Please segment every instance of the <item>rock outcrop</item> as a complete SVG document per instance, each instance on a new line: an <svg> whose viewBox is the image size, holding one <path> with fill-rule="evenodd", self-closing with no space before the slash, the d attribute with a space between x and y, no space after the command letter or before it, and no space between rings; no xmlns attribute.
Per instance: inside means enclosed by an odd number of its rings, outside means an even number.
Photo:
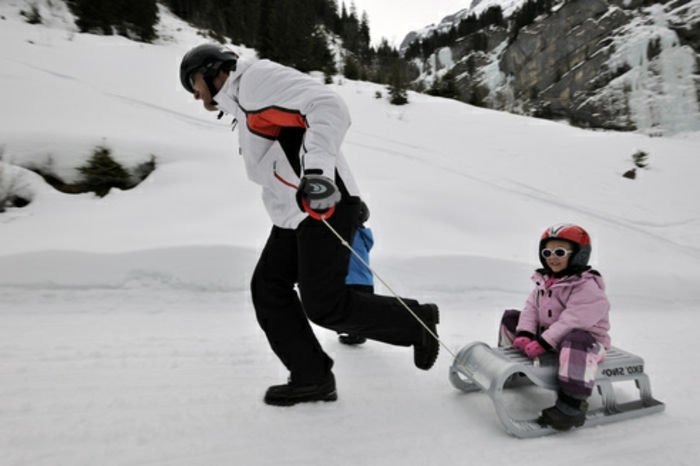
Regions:
<svg viewBox="0 0 700 466"><path fill-rule="evenodd" d="M450 70L455 79L460 100L492 108L541 117L566 119L579 126L624 130L637 130L652 134L666 134L700 129L700 0L670 0L659 2L644 0L570 0L557 5L549 15L542 15L532 24L519 30L516 37L504 27L493 27L461 38L450 48L454 67Z"/></svg>

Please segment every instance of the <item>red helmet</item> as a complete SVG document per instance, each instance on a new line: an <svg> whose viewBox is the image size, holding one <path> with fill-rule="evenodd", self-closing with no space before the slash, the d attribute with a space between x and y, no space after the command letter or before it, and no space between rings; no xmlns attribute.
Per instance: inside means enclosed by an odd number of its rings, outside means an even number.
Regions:
<svg viewBox="0 0 700 466"><path fill-rule="evenodd" d="M571 224L563 224L550 227L542 234L540 244L540 251L549 239L556 239L565 240L571 243L574 247L574 252L569 261L569 265L580 266L587 267L591 251L591 242L590 237L586 231L580 226ZM539 255L541 263L546 267L546 263L543 258Z"/></svg>

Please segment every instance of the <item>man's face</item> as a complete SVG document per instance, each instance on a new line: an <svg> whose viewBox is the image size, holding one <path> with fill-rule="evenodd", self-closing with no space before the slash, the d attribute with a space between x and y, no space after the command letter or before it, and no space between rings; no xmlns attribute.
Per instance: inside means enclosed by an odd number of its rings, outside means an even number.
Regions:
<svg viewBox="0 0 700 466"><path fill-rule="evenodd" d="M193 95L196 100L202 100L203 105L206 110L211 111L218 111L217 107L211 102L213 97L210 92L201 72L197 72L192 75L192 85L194 89Z"/></svg>

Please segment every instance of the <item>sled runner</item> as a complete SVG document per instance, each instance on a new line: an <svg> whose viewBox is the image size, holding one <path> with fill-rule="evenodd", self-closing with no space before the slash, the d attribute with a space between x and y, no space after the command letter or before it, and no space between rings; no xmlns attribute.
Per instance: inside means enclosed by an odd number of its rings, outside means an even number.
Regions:
<svg viewBox="0 0 700 466"><path fill-rule="evenodd" d="M557 432L552 428L540 426L534 419L515 419L509 414L503 399L503 389L532 384L551 390L557 391L558 356L554 354L546 354L532 361L524 353L512 348L493 348L482 342L474 342L462 348L456 356L450 369L449 376L451 383L457 388L465 392L485 391L492 400L499 419L506 431L511 435L522 438L537 437ZM605 360L599 365L595 383L602 400L602 406L588 411L584 428L638 417L664 410L665 405L652 397L649 377L644 372L644 363L643 358L612 346L608 351ZM639 391L639 399L621 403L617 401L613 383L633 380Z"/></svg>

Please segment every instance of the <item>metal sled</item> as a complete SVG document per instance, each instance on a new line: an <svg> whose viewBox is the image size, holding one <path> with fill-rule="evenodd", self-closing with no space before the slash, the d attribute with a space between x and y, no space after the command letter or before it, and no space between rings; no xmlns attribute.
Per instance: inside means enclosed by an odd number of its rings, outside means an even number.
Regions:
<svg viewBox="0 0 700 466"><path fill-rule="evenodd" d="M465 392L485 391L492 399L497 415L505 430L511 435L522 438L537 437L557 432L553 429L540 426L534 419L515 419L508 413L503 398L503 389L532 384L551 390L557 390L558 357L552 353L531 360L521 352L512 348L493 348L482 342L474 342L461 349L456 356L449 372L450 381L457 388ZM604 362L600 364L595 382L602 399L602 407L589 410L584 427L589 427L638 417L665 410L665 404L652 397L649 377L644 372L644 363L643 358L612 346L608 351ZM614 382L634 380L639 392L640 398L633 401L618 403L613 386Z"/></svg>

